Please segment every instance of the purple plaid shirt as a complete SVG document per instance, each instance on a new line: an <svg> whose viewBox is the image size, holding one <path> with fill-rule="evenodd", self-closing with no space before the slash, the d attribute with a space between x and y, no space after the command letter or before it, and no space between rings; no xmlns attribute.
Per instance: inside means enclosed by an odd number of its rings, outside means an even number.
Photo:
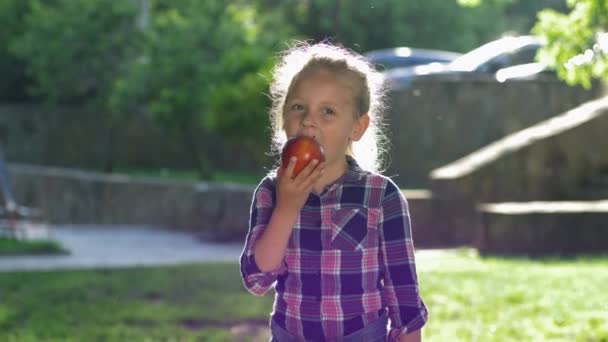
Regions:
<svg viewBox="0 0 608 342"><path fill-rule="evenodd" d="M254 261L254 246L268 224L276 202L274 177L265 177L255 191L250 214L250 227L241 259L241 273L246 287L252 294L263 295L274 285L276 294L272 320L298 339L321 341L339 340L343 337L363 328L375 320L388 309L392 329L402 334L420 329L426 322L428 314L418 289L413 246L407 202L398 188L389 178L361 170L353 159L349 157L349 170L320 195L311 193L299 214L281 266L272 272L262 273Z"/></svg>

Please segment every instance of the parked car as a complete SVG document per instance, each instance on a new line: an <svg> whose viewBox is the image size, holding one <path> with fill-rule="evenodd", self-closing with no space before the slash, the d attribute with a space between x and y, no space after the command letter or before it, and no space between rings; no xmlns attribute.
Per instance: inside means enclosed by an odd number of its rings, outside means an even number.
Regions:
<svg viewBox="0 0 608 342"><path fill-rule="evenodd" d="M498 70L512 66L523 64L533 63L538 49L545 44L541 38L534 36L517 36L515 37L505 37L485 44L459 57L448 64L434 63L405 68L399 68L388 70L383 72L385 79L393 89L402 89L407 88L413 79L428 77L438 78L463 75L487 74L491 75L495 74Z"/></svg>
<svg viewBox="0 0 608 342"><path fill-rule="evenodd" d="M394 48L373 50L364 54L375 66L379 71L383 71L400 67L408 67L418 65L427 64L435 62L444 63L448 63L463 55L459 53L449 51L413 48L405 47L398 47Z"/></svg>
<svg viewBox="0 0 608 342"><path fill-rule="evenodd" d="M496 77L497 81L502 82L513 80L543 80L545 79L554 80L558 78L556 70L544 64L537 62L518 65L501 69L496 72ZM569 59L565 64L566 69L588 66L598 58L605 58L608 54L608 33L602 32L598 32L595 38L595 42L587 49L581 53Z"/></svg>
<svg viewBox="0 0 608 342"><path fill-rule="evenodd" d="M501 69L496 72L495 77L498 82L503 82L517 80L524 80L557 79L556 71L544 64L537 62L533 63L530 63L518 65Z"/></svg>

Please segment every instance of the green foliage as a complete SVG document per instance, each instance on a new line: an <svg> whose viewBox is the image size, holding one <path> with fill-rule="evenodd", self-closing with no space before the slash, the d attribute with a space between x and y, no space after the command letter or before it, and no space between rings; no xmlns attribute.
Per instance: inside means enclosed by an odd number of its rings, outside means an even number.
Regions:
<svg viewBox="0 0 608 342"><path fill-rule="evenodd" d="M146 47L138 63L132 68L128 77L117 82L118 91L112 99L113 108L133 108L145 107L145 111L175 135L184 139L187 146L195 157L202 176L208 178L210 174L207 155L213 152L213 146L198 146L196 136L202 134L212 134L230 138L245 146L251 152L263 155L264 139L260 139L267 122L266 112L269 102L262 94L266 92L268 84L266 79L273 50L272 44L283 40L279 29L266 38L268 20L260 17L255 8L240 2L235 2L227 6L221 2L204 2L193 0L186 0L176 4L157 2L152 9L152 20L145 33Z"/></svg>
<svg viewBox="0 0 608 342"><path fill-rule="evenodd" d="M13 52L27 61L30 74L35 81L34 93L54 104L85 105L100 113L113 115L106 120L110 142L118 124L127 116L140 113L150 115L177 139L183 142L185 150L190 152L202 178L211 177L213 167L209 157L214 151L214 146L201 146L198 136L204 135L228 137L242 145L245 151L263 158L267 143L262 137L267 122L266 110L270 103L263 94L267 88L267 80L275 45L287 38L289 30L273 10L263 14L245 1L237 1L229 4L219 1L182 0L178 2L159 0L140 1L86 0L58 0L51 2L31 0L31 8L25 19L26 27L23 34L13 43Z"/></svg>
<svg viewBox="0 0 608 342"><path fill-rule="evenodd" d="M509 31L527 35L536 22L537 14L541 9L552 9L559 12L567 12L566 0L536 0L532 1L528 0L458 0L458 3L467 8L474 8L482 6L488 6L497 10L505 23Z"/></svg>
<svg viewBox="0 0 608 342"><path fill-rule="evenodd" d="M471 9L461 5L455 0L423 0L351 1L338 0L330 1L319 0L286 2L279 2L272 0L257 0L263 7L279 6L287 19L300 35L317 41L330 38L356 50L361 51L398 46L408 46L459 51L466 51L498 36L507 29L502 16L501 7L490 5L481 5Z"/></svg>
<svg viewBox="0 0 608 342"><path fill-rule="evenodd" d="M35 82L34 93L53 103L70 104L85 104L97 109L107 109L107 100L113 90L114 80L127 69L129 64L139 51L140 36L135 24L137 10L132 1L90 0L62 0L50 1L30 0L31 9L25 18L26 29L22 36L12 46L14 53L28 62L28 71Z"/></svg>
<svg viewBox="0 0 608 342"><path fill-rule="evenodd" d="M5 101L22 101L28 99L26 92L26 88L29 84L25 71L26 65L24 60L15 56L9 48L14 42L23 32L25 28L23 19L29 8L29 2L21 0L0 0L0 22L2 26L0 33L0 100Z"/></svg>
<svg viewBox="0 0 608 342"><path fill-rule="evenodd" d="M608 52L601 53L596 45L594 53L593 49L597 41L597 34L608 31L608 0L585 0L575 1L569 0L568 5L571 9L568 14L559 13L553 10L545 10L540 13L538 22L533 30L536 34L544 36L547 40L548 45L539 52L539 60L556 69L560 78L565 79L570 85L579 84L590 88L593 79L599 78L604 80L608 79ZM585 53L590 58L582 58L585 62L573 63L577 56L580 60ZM604 49L608 49L607 45Z"/></svg>

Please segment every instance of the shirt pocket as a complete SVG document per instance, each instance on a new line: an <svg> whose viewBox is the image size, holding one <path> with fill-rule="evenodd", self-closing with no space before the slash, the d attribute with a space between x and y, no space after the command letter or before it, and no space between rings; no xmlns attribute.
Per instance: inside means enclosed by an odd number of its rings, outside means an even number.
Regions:
<svg viewBox="0 0 608 342"><path fill-rule="evenodd" d="M368 244L369 235L368 213L366 209L362 208L344 208L340 209L334 209L332 212L332 231L331 248L348 251L362 251Z"/></svg>

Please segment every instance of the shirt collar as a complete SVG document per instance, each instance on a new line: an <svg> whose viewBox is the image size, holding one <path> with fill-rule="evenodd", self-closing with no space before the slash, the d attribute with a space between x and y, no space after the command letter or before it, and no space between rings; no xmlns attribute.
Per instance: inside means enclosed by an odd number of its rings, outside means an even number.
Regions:
<svg viewBox="0 0 608 342"><path fill-rule="evenodd" d="M346 157L347 165L347 169L344 175L344 176L340 178L345 182L357 182L363 175L365 171L363 170L352 156L348 155Z"/></svg>
<svg viewBox="0 0 608 342"><path fill-rule="evenodd" d="M344 174L333 182L327 185L322 193L323 194L330 190L334 189L338 186L342 184L355 184L359 183L365 172L358 164L355 159L351 156L347 155L346 158L347 164L347 168Z"/></svg>

